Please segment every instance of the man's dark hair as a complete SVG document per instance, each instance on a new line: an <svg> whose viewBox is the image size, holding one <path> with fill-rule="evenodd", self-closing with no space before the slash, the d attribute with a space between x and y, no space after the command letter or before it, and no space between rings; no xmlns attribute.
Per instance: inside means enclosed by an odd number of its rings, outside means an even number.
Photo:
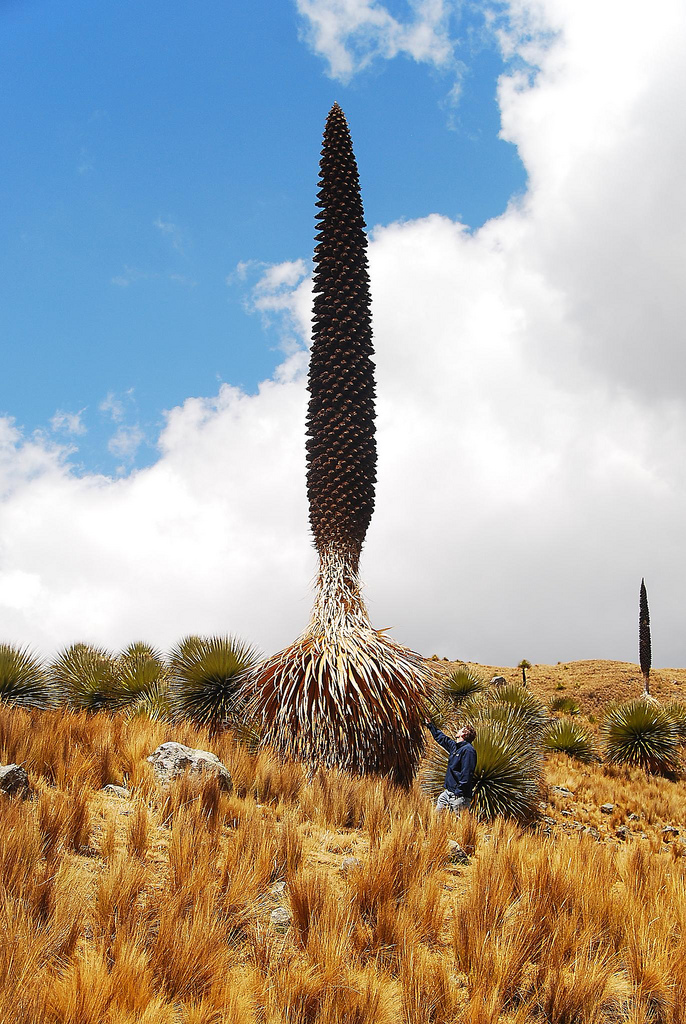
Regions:
<svg viewBox="0 0 686 1024"><path fill-rule="evenodd" d="M464 738L466 742L472 743L476 737L476 730L472 724L468 724L463 727Z"/></svg>

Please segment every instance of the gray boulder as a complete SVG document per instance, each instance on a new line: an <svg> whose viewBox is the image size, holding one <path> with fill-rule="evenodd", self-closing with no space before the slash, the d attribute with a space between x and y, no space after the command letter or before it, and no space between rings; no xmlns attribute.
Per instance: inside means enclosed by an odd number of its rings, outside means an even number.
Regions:
<svg viewBox="0 0 686 1024"><path fill-rule="evenodd" d="M216 755L210 752L191 748L179 743L170 741L162 744L147 759L153 766L156 778L160 784L165 785L187 772L192 775L212 774L216 776L222 789L228 791L232 790L232 779L229 771Z"/></svg>
<svg viewBox="0 0 686 1024"><path fill-rule="evenodd" d="M507 684L506 678L498 675L492 678L490 682L492 686L496 687L503 686Z"/></svg>
<svg viewBox="0 0 686 1024"><path fill-rule="evenodd" d="M273 929L279 933L283 933L287 931L291 922L291 913L284 907L277 907L270 913L270 922Z"/></svg>
<svg viewBox="0 0 686 1024"><path fill-rule="evenodd" d="M468 853L465 851L457 841L450 839L448 841L448 853L449 861L454 864L468 864L470 860Z"/></svg>
<svg viewBox="0 0 686 1024"><path fill-rule="evenodd" d="M130 792L127 788L114 784L108 784L103 788L103 792L109 795L122 799L128 799L130 796Z"/></svg>
<svg viewBox="0 0 686 1024"><path fill-rule="evenodd" d="M22 766L14 764L4 766L0 766L0 793L13 797L18 796L25 800L30 794L30 790L28 776L26 771Z"/></svg>

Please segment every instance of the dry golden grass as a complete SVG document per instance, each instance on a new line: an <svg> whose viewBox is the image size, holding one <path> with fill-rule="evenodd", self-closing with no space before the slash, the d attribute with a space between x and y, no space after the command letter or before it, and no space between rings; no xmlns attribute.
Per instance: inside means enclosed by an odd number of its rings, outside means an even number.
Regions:
<svg viewBox="0 0 686 1024"><path fill-rule="evenodd" d="M621 1022L686 1023L686 781L646 776L641 770L578 764L560 753L547 758L539 819L530 828L436 815L416 786L405 793L378 779L355 779L339 771L317 772L309 781L301 767L264 751L252 754L226 733L211 740L205 731L140 720L0 708L0 763L24 762L32 779L33 800L0 801L0 1024L404 1024L615 1024ZM597 716L604 700L633 696L641 689L638 668L607 663L580 663L570 666L534 666L528 674L531 690L545 700L564 691L579 701L583 716ZM210 779L182 778L162 791L144 757L168 738L215 751L233 773L235 790L227 795ZM684 671L654 679L654 689L666 699L686 685ZM456 839L472 857L464 866L449 862L448 839ZM127 783L131 799L121 800L100 791L106 782ZM285 931L272 925L270 914L280 906L292 919ZM517 678L517 670L480 669L482 674Z"/></svg>

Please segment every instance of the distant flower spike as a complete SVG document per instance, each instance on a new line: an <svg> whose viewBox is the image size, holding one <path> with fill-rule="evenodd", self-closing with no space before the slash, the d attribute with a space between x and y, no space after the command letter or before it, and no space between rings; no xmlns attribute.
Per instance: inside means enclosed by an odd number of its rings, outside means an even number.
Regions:
<svg viewBox="0 0 686 1024"><path fill-rule="evenodd" d="M640 588L639 607L639 662L644 681L644 694L650 694L649 680L651 665L651 636L649 612L646 589L644 579L642 579Z"/></svg>
<svg viewBox="0 0 686 1024"><path fill-rule="evenodd" d="M314 283L314 324L308 383L310 395L307 418L307 483L311 526L320 561L315 604L309 626L295 643L260 666L251 680L254 712L263 720L263 741L315 765L338 766L355 772L388 775L400 784L410 784L423 748L422 707L430 682L422 658L372 627L361 595L358 571L360 554L373 511L376 463L373 354L365 227L356 161L345 116L336 103L327 117L320 167Z"/></svg>

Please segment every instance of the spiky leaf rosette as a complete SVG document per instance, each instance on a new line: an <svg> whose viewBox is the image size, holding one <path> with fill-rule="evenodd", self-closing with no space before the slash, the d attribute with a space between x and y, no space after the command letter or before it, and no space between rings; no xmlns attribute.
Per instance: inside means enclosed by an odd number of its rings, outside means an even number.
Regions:
<svg viewBox="0 0 686 1024"><path fill-rule="evenodd" d="M409 784L424 743L421 709L430 686L422 658L372 628L360 592L358 570L360 553L373 510L376 469L373 356L365 228L357 168L347 124L341 108L335 103L327 118L320 167L314 282L314 321L308 385L310 396L307 418L307 484L312 532L320 560L316 601L310 625L295 643L263 664L251 679L252 708L262 724L262 741L312 764L335 765L356 772L388 775L401 784Z"/></svg>
<svg viewBox="0 0 686 1024"><path fill-rule="evenodd" d="M461 665L446 676L443 681L443 691L445 696L453 705L457 705L467 698L484 692L487 688L488 684L471 669L465 665Z"/></svg>
<svg viewBox="0 0 686 1024"><path fill-rule="evenodd" d="M430 676L420 656L393 641L383 630L373 630L357 584L353 587L344 564L333 565L323 557L318 579L318 594L311 620L305 632L289 647L261 665L250 684L254 694L249 711L262 722L261 739L281 752L315 766L339 767L357 774L385 774L400 785L410 785L424 746L423 709L430 690Z"/></svg>
<svg viewBox="0 0 686 1024"><path fill-rule="evenodd" d="M105 710L115 711L124 705L119 680L117 661L109 651L94 645L76 643L62 651L49 668L49 674L60 697L72 708L93 712Z"/></svg>
<svg viewBox="0 0 686 1024"><path fill-rule="evenodd" d="M321 157L317 245L315 249L313 337L308 378L309 401L307 419L307 485L311 523L316 548L320 554L333 549L347 555L355 572L360 552L373 511L376 464L373 355L365 226L357 167L346 119L338 104L334 104L327 118Z"/></svg>
<svg viewBox="0 0 686 1024"><path fill-rule="evenodd" d="M472 809L478 816L488 819L500 816L528 819L534 816L539 797L542 765L542 755L539 743L534 743L517 727L507 722L483 719L476 723L477 734L473 744L477 754L472 803ZM430 797L436 797L443 789L448 756L443 748L433 744L428 750L419 772L419 785Z"/></svg>
<svg viewBox="0 0 686 1024"><path fill-rule="evenodd" d="M664 711L674 723L676 727L679 740L683 742L686 738L686 704L680 701L675 700L664 706Z"/></svg>
<svg viewBox="0 0 686 1024"><path fill-rule="evenodd" d="M118 672L122 703L128 716L143 716L158 720L169 717L170 711L168 699L169 679L169 671L161 652L142 642L133 642L118 657Z"/></svg>
<svg viewBox="0 0 686 1024"><path fill-rule="evenodd" d="M546 729L543 736L543 745L546 752L562 752L582 762L587 763L597 758L595 742L592 735L581 723L568 718L561 718L551 723Z"/></svg>
<svg viewBox="0 0 686 1024"><path fill-rule="evenodd" d="M563 696L559 696L551 699L548 704L548 708L551 713L558 712L568 715L575 715L580 713L580 706L574 698Z"/></svg>
<svg viewBox="0 0 686 1024"><path fill-rule="evenodd" d="M243 689L246 675L257 663L257 653L254 648L234 637L228 636L203 637L189 636L180 642L170 653L170 676L169 703L174 716L188 718L197 725L215 730L240 722L245 712Z"/></svg>
<svg viewBox="0 0 686 1024"><path fill-rule="evenodd" d="M644 680L645 692L649 693L649 675L651 667L651 637L649 612L646 589L644 579L641 582L639 601L639 661Z"/></svg>
<svg viewBox="0 0 686 1024"><path fill-rule="evenodd" d="M653 773L671 773L680 770L680 761L678 747L678 729L674 720L667 711L652 700L641 697L635 700L611 707L601 725L605 757L610 763L625 763L642 767Z"/></svg>
<svg viewBox="0 0 686 1024"><path fill-rule="evenodd" d="M0 644L0 701L16 706L31 708L40 708L50 706L54 700L54 691L42 666L35 656L27 649L8 644Z"/></svg>
<svg viewBox="0 0 686 1024"><path fill-rule="evenodd" d="M529 689L519 684L513 683L495 689L487 696L493 706L506 706L512 709L513 713L518 716L531 732L539 736L549 719L544 704L534 696Z"/></svg>

